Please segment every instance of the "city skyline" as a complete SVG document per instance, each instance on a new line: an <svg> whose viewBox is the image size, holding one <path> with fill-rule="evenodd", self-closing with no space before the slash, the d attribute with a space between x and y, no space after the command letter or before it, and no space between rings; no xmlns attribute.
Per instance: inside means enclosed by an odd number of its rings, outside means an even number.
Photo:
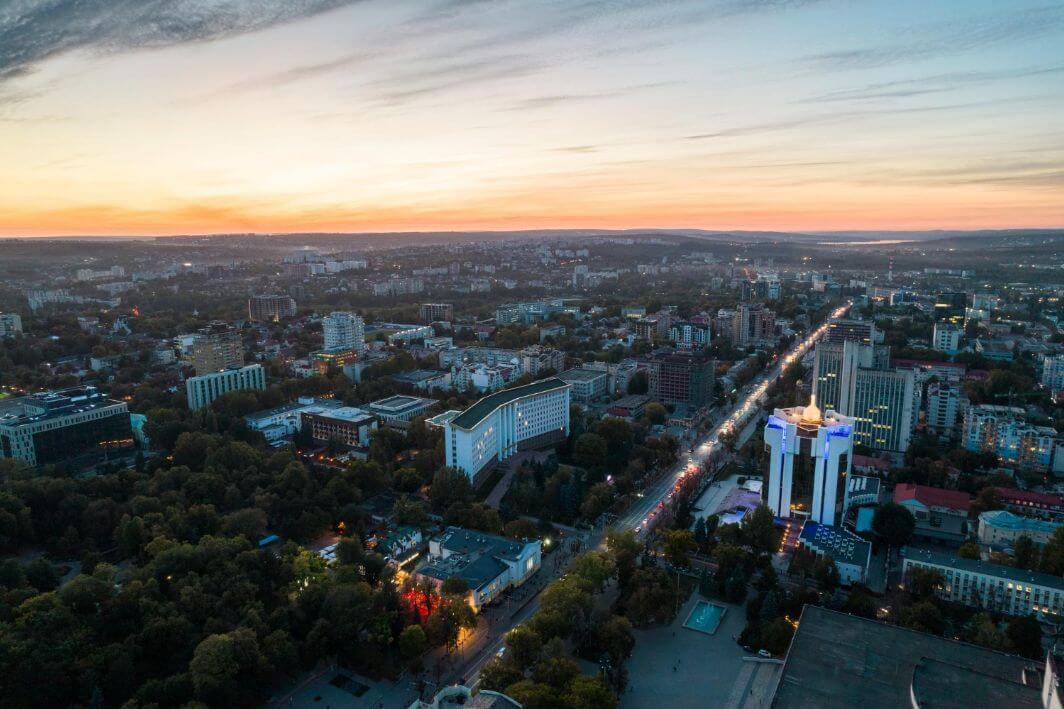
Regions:
<svg viewBox="0 0 1064 709"><path fill-rule="evenodd" d="M811 0L752 0L564 3L263 0L80 3L16 4L0 15L0 153L0 236L593 228L672 228L800 230L1033 228L1064 226L1064 59L1064 4L1035 2L849 3Z"/></svg>

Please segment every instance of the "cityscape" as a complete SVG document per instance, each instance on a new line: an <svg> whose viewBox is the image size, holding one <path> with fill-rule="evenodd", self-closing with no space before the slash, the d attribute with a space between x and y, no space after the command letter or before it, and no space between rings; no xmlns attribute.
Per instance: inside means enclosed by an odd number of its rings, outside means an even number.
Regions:
<svg viewBox="0 0 1064 709"><path fill-rule="evenodd" d="M175 3L55 0L0 9L0 232L0 705L9 707L355 709L577 709L835 707L1064 707L1064 131L1064 5L725 0L543 2L191 0Z"/></svg>

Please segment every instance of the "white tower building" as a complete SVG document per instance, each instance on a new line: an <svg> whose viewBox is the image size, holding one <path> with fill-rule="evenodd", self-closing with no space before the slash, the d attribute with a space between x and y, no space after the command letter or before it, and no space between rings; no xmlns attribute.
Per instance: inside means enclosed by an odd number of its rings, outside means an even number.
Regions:
<svg viewBox="0 0 1064 709"><path fill-rule="evenodd" d="M845 478L850 472L852 455L854 419L830 409L822 413L813 396L808 406L776 410L769 418L764 431L764 439L770 453L768 484L766 488L766 503L777 517L807 516L819 524L834 526L841 522L838 511L845 492Z"/></svg>
<svg viewBox="0 0 1064 709"><path fill-rule="evenodd" d="M337 311L323 318L324 349L353 349L362 355L365 351L364 321L359 315L350 312Z"/></svg>

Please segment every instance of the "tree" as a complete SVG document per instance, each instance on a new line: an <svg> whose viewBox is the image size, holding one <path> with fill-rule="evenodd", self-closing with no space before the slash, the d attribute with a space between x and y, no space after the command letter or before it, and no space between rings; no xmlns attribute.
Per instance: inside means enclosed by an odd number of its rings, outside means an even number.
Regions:
<svg viewBox="0 0 1064 709"><path fill-rule="evenodd" d="M660 425L665 423L667 415L667 411L663 405L656 402L652 402L645 407L645 415L651 424Z"/></svg>
<svg viewBox="0 0 1064 709"><path fill-rule="evenodd" d="M918 568L914 568L907 574L906 584L910 592L915 599L926 599L931 598L942 584L944 580L941 572L933 569Z"/></svg>
<svg viewBox="0 0 1064 709"><path fill-rule="evenodd" d="M943 617L937 606L932 601L924 601L902 609L901 616L901 624L906 627L923 632L940 635L944 632L945 626Z"/></svg>
<svg viewBox="0 0 1064 709"><path fill-rule="evenodd" d="M608 452L605 439L597 434L593 433L584 433L577 438L574 447L574 461L583 468L590 468L601 465L605 462Z"/></svg>
<svg viewBox="0 0 1064 709"><path fill-rule="evenodd" d="M843 612L862 617L872 619L876 617L877 609L877 605L874 599L865 593L859 591L855 591L850 594L842 608Z"/></svg>
<svg viewBox="0 0 1064 709"><path fill-rule="evenodd" d="M29 563L25 568L25 576L28 583L37 590L42 592L54 590L59 585L60 577L54 565L50 563L42 557L38 557Z"/></svg>
<svg viewBox="0 0 1064 709"><path fill-rule="evenodd" d="M968 641L974 644L1000 651L1006 650L1006 638L993 621L988 613L979 613L973 617L969 623L965 634Z"/></svg>
<svg viewBox="0 0 1064 709"><path fill-rule="evenodd" d="M665 531L663 548L666 559L675 567L686 567L689 563L689 553L697 549L693 533L685 530L669 530Z"/></svg>
<svg viewBox="0 0 1064 709"><path fill-rule="evenodd" d="M519 703L525 709L554 709L562 705L556 692L549 686L526 678L507 687L504 693Z"/></svg>
<svg viewBox="0 0 1064 709"><path fill-rule="evenodd" d="M902 505L895 503L886 503L877 508L874 515L872 525L874 532L891 546L896 547L904 546L911 539L915 526L915 521L910 511Z"/></svg>
<svg viewBox="0 0 1064 709"><path fill-rule="evenodd" d="M1038 552L1031 538L1026 535L1020 535L1016 540L1014 544L1014 565L1018 568L1029 570L1033 569L1037 565Z"/></svg>
<svg viewBox="0 0 1064 709"><path fill-rule="evenodd" d="M474 491L469 479L463 472L455 468L444 466L435 475L429 491L429 498L433 511L442 512L457 503L468 503L474 497Z"/></svg>
<svg viewBox="0 0 1064 709"><path fill-rule="evenodd" d="M741 529L745 542L758 553L773 553L779 548L779 533L775 527L773 514L766 505L759 505L753 512L745 516L741 522Z"/></svg>
<svg viewBox="0 0 1064 709"><path fill-rule="evenodd" d="M794 627L785 618L776 618L762 627L761 632L762 645L770 652L776 655L780 655L786 653L794 633Z"/></svg>
<svg viewBox="0 0 1064 709"><path fill-rule="evenodd" d="M538 633L527 625L522 625L516 627L506 635L505 640L507 650L505 658L516 668L522 672L532 667L539 659L543 643Z"/></svg>
<svg viewBox="0 0 1064 709"><path fill-rule="evenodd" d="M1034 615L1010 618L1005 631L1005 635L1016 653L1034 660L1042 660L1044 653L1042 643L1042 627Z"/></svg>
<svg viewBox="0 0 1064 709"><path fill-rule="evenodd" d="M738 604L744 602L747 592L747 588L746 577L741 568L736 567L725 583L724 593L725 597L729 602Z"/></svg>
<svg viewBox="0 0 1064 709"><path fill-rule="evenodd" d="M486 689L503 693L507 687L520 681L523 677L522 673L507 659L494 657L483 666L480 674L481 686Z"/></svg>
<svg viewBox="0 0 1064 709"><path fill-rule="evenodd" d="M1046 573L1057 575L1064 575L1064 525L1056 529L1042 551L1040 566L1040 570Z"/></svg>
<svg viewBox="0 0 1064 709"><path fill-rule="evenodd" d="M827 591L834 591L839 585L841 581L839 572L834 560L831 556L825 556L817 559L814 565L814 577L821 588Z"/></svg>
<svg viewBox="0 0 1064 709"><path fill-rule="evenodd" d="M112 585L103 580L89 575L82 574L77 576L60 589L59 596L61 602L79 613L90 613L96 611L100 605L110 597L113 589Z"/></svg>
<svg viewBox="0 0 1064 709"><path fill-rule="evenodd" d="M627 391L628 394L647 394L649 387L649 381L648 376L644 370L640 369L628 380Z"/></svg>
<svg viewBox="0 0 1064 709"><path fill-rule="evenodd" d="M618 703L615 695L600 677L582 676L572 679L568 691L563 695L561 705L573 709L615 709Z"/></svg>
<svg viewBox="0 0 1064 709"><path fill-rule="evenodd" d="M418 624L413 624L406 627L400 634L398 640L400 652L405 659L409 660L413 660L421 656L427 648L428 644L424 630Z"/></svg>
<svg viewBox="0 0 1064 709"><path fill-rule="evenodd" d="M958 557L966 559L979 560L981 559L981 553L977 543L969 541L962 544L958 551Z"/></svg>
<svg viewBox="0 0 1064 709"><path fill-rule="evenodd" d="M198 698L209 704L237 704L241 686L237 680L240 673L258 670L262 660L254 630L246 628L240 628L229 633L209 635L196 647L188 669Z"/></svg>
<svg viewBox="0 0 1064 709"><path fill-rule="evenodd" d="M513 539L535 539L539 537L536 524L529 520L519 518L506 523L504 527L504 535Z"/></svg>
<svg viewBox="0 0 1064 709"><path fill-rule="evenodd" d="M468 583L464 578L457 576L449 576L441 585L441 593L445 596L462 598L468 594L470 589Z"/></svg>
<svg viewBox="0 0 1064 709"><path fill-rule="evenodd" d="M607 554L593 551L589 551L574 559L569 568L570 573L589 582L593 589L600 592L613 573L612 561Z"/></svg>

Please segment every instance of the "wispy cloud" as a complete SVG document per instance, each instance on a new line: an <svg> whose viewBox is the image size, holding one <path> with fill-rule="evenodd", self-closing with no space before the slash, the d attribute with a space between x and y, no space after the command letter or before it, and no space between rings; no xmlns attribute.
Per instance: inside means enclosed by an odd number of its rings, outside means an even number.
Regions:
<svg viewBox="0 0 1064 709"><path fill-rule="evenodd" d="M910 33L914 38L876 46L824 52L806 57L803 63L815 70L829 70L870 69L895 64L986 49L1055 32L1064 26L1064 3L1019 10L1011 8L997 14L971 18L914 29Z"/></svg>
<svg viewBox="0 0 1064 709"><path fill-rule="evenodd" d="M68 51L82 49L105 53L217 39L255 31L350 4L358 0L14 0L0 7L0 80L29 72L39 62Z"/></svg>

